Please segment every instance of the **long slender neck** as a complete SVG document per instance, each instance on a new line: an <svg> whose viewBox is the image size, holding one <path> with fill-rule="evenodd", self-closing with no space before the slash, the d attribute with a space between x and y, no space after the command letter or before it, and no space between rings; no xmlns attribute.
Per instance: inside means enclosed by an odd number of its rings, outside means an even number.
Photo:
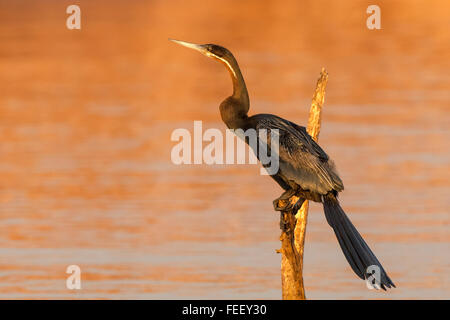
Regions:
<svg viewBox="0 0 450 320"><path fill-rule="evenodd" d="M232 97L239 101L246 113L248 112L249 108L249 98L247 88L241 72L237 62L235 58L232 55L226 59L223 58L219 59L222 63L224 63L228 70L232 79L233 85L233 93Z"/></svg>
<svg viewBox="0 0 450 320"><path fill-rule="evenodd" d="M226 58L222 57L218 58L227 68L231 76L233 84L233 94L222 102L220 106L220 111L222 119L229 129L245 129L248 123L249 99L248 93L241 71L235 58L230 53Z"/></svg>
<svg viewBox="0 0 450 320"><path fill-rule="evenodd" d="M235 66L233 66L234 71L234 75L230 70L230 74L232 78L233 84L233 97L237 99L243 103L247 108L247 112L249 108L249 98L247 88L241 72L239 67L235 59L232 60L235 62Z"/></svg>

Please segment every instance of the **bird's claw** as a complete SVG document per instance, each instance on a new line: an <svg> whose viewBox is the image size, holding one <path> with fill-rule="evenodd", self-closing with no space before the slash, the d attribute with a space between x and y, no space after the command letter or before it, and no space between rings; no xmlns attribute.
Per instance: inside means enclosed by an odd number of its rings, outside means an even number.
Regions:
<svg viewBox="0 0 450 320"><path fill-rule="evenodd" d="M291 202L287 200L283 200L278 198L273 201L274 210L276 211L285 212L291 210L293 207L292 203L289 203ZM279 204L281 203L285 203L286 201L286 204L282 205Z"/></svg>
<svg viewBox="0 0 450 320"><path fill-rule="evenodd" d="M290 202L290 198L296 194L296 190L291 189L286 191L281 195L281 196L273 201L274 210L277 211L288 211L292 209L294 205Z"/></svg>
<svg viewBox="0 0 450 320"><path fill-rule="evenodd" d="M297 212L302 206L304 202L304 199L301 198L293 205L292 210L294 213L298 213Z"/></svg>

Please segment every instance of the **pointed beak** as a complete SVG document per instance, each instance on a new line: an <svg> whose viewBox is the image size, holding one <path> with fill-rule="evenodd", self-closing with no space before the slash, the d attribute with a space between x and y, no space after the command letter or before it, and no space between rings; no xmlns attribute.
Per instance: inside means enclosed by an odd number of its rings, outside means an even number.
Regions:
<svg viewBox="0 0 450 320"><path fill-rule="evenodd" d="M200 52L206 56L208 51L206 50L204 45L201 45L187 42L173 39L168 39L173 42L191 49L193 49Z"/></svg>

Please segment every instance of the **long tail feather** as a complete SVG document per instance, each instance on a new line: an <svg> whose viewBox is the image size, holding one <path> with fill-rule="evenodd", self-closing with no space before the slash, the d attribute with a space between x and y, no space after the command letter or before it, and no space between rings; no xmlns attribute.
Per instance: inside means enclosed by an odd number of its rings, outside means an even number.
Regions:
<svg viewBox="0 0 450 320"><path fill-rule="evenodd" d="M385 271L381 264L345 213L341 207L336 197L331 193L324 197L324 212L328 223L333 229L343 252L353 271L362 279L367 279L371 274L367 268L374 265L379 267L380 271L380 286L384 291L386 288L396 287Z"/></svg>

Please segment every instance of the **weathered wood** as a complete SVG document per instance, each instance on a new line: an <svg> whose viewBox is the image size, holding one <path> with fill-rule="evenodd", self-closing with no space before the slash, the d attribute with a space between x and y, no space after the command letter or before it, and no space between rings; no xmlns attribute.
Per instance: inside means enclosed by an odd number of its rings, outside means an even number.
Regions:
<svg viewBox="0 0 450 320"><path fill-rule="evenodd" d="M278 251L282 253L281 269L282 291L282 298L285 300L302 300L306 299L303 280L303 257L305 237L309 203L305 201L294 217L294 212L282 212L280 215L280 225L282 232L280 238L282 248ZM328 75L324 68L323 68L319 77L313 97L311 105L307 129L308 132L317 142L321 125L321 112L324 101L326 84L328 80ZM289 199L294 204L298 199L298 197L294 196Z"/></svg>

